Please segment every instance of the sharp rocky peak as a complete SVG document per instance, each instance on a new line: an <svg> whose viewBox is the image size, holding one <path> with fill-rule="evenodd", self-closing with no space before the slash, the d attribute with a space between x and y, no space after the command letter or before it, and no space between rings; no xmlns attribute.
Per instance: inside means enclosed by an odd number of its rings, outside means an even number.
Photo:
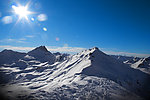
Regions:
<svg viewBox="0 0 150 100"><path fill-rule="evenodd" d="M99 50L98 47L94 47L91 49L98 50Z"/></svg>
<svg viewBox="0 0 150 100"><path fill-rule="evenodd" d="M88 49L81 52L82 53L77 53L77 56L81 57L79 58L85 57L92 58L95 57L93 58L97 57L95 58L100 57L104 57L109 56L98 49L100 48L96 47L94 47L89 49ZM75 54L75 56L76 56L76 55Z"/></svg>
<svg viewBox="0 0 150 100"><path fill-rule="evenodd" d="M92 51L99 50L98 47L92 47L94 48L90 48L89 51Z"/></svg>
<svg viewBox="0 0 150 100"><path fill-rule="evenodd" d="M89 48L90 54L93 53L99 54L106 55L104 52L100 51L98 47L94 47L90 49Z"/></svg>
<svg viewBox="0 0 150 100"><path fill-rule="evenodd" d="M41 62L47 62L47 61L52 64L53 63L54 63L56 58L55 57L52 53L47 50L45 46L40 46L36 48L31 51L30 51L27 53L28 55L33 57Z"/></svg>
<svg viewBox="0 0 150 100"><path fill-rule="evenodd" d="M47 48L44 46L40 46L31 51L35 51L38 50L48 52Z"/></svg>

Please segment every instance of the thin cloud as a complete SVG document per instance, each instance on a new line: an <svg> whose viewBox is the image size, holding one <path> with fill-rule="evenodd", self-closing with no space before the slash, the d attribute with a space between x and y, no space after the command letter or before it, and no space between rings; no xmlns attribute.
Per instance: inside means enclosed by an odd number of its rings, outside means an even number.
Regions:
<svg viewBox="0 0 150 100"><path fill-rule="evenodd" d="M59 52L72 53L77 53L82 51L86 49L87 48L75 47L56 47L48 46L48 50L54 52Z"/></svg>
<svg viewBox="0 0 150 100"><path fill-rule="evenodd" d="M33 47L18 47L6 45L2 45L4 46L0 46L1 49L7 49L19 51L29 51L35 48Z"/></svg>
<svg viewBox="0 0 150 100"><path fill-rule="evenodd" d="M24 37L31 38L36 37L33 35L28 35Z"/></svg>
<svg viewBox="0 0 150 100"><path fill-rule="evenodd" d="M21 38L18 40L23 40L23 41L27 39L25 38Z"/></svg>
<svg viewBox="0 0 150 100"><path fill-rule="evenodd" d="M120 52L108 51L103 51L107 54L114 55L120 55L127 56L131 56L142 57L146 57L150 56L150 54L146 54L134 53L124 52Z"/></svg>
<svg viewBox="0 0 150 100"><path fill-rule="evenodd" d="M13 20L11 16L6 16L2 18L2 21L4 24L8 24L12 23Z"/></svg>
<svg viewBox="0 0 150 100"><path fill-rule="evenodd" d="M0 42L12 42L16 40L14 39L2 39L4 40L0 40Z"/></svg>
<svg viewBox="0 0 150 100"><path fill-rule="evenodd" d="M24 40L27 40L25 38L15 39L8 38L10 39L6 39L0 40L1 43L13 43L11 42L20 43L28 43Z"/></svg>
<svg viewBox="0 0 150 100"><path fill-rule="evenodd" d="M68 47L68 44L64 44L64 47Z"/></svg>

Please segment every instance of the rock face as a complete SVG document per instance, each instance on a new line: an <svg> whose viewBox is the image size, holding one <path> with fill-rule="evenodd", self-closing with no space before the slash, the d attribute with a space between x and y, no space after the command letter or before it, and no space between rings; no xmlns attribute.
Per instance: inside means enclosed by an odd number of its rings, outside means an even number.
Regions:
<svg viewBox="0 0 150 100"><path fill-rule="evenodd" d="M27 53L28 55L33 57L37 59L42 62L46 62L47 61L51 64L55 62L56 58L52 53L47 50L45 46L42 46L38 47L31 51Z"/></svg>

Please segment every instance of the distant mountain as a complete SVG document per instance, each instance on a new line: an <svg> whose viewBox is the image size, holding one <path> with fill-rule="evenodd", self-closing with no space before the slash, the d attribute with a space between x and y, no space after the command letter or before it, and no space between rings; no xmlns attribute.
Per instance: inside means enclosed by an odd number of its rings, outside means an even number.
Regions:
<svg viewBox="0 0 150 100"><path fill-rule="evenodd" d="M127 64L133 68L140 70L146 73L150 74L150 57L143 58L135 57L122 56L116 55L111 55L112 57L124 63L125 64Z"/></svg>
<svg viewBox="0 0 150 100"><path fill-rule="evenodd" d="M142 58L138 61L132 64L131 67L138 69L149 74L150 74L150 57L145 57L147 58Z"/></svg>
<svg viewBox="0 0 150 100"><path fill-rule="evenodd" d="M56 61L60 62L68 59L70 55L71 54L57 52L56 53L52 53L56 56Z"/></svg>
<svg viewBox="0 0 150 100"><path fill-rule="evenodd" d="M38 47L31 51L26 54L33 57L34 57L34 58L39 60L41 62L46 62L47 61L51 64L55 62L56 61L56 57L50 52L47 50L45 46L42 46Z"/></svg>
<svg viewBox="0 0 150 100"><path fill-rule="evenodd" d="M5 82L10 84L0 85L0 87L3 95L9 98L14 99L42 99L47 100L51 99L58 100L92 100L133 100L137 100L148 99L149 97L150 85L149 87L150 79L150 75L143 72L138 69L133 68L119 60L111 56L106 54L101 51L96 47L86 50L74 55L66 55L63 57L68 59L60 59L59 57L63 58L61 53L55 53L53 54L48 51L45 46L40 46L29 52L21 59L13 63L6 66L5 65L1 66L0 71L1 76L5 81ZM10 81L6 81L8 79ZM17 87L17 92L16 90Z"/></svg>
<svg viewBox="0 0 150 100"><path fill-rule="evenodd" d="M115 55L111 55L112 57L118 60L127 64L132 64L136 62L142 58L137 57L127 56Z"/></svg>
<svg viewBox="0 0 150 100"><path fill-rule="evenodd" d="M4 49L1 53L0 51L0 65L3 64L10 64L20 59L27 54L23 53L22 53L10 50L5 49L5 51Z"/></svg>
<svg viewBox="0 0 150 100"><path fill-rule="evenodd" d="M130 65L135 63L141 59L142 58L135 57L132 59L124 61L125 64L129 64Z"/></svg>

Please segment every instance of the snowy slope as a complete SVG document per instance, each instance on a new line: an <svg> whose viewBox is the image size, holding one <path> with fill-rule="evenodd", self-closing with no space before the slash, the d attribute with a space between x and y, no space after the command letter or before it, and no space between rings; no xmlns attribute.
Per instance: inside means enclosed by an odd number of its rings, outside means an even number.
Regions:
<svg viewBox="0 0 150 100"><path fill-rule="evenodd" d="M145 57L147 58L143 58L131 65L131 67L138 69L146 73L150 74L150 57Z"/></svg>
<svg viewBox="0 0 150 100"><path fill-rule="evenodd" d="M149 79L150 79L149 75L146 74L136 69L134 69L127 65L113 58L108 55L107 55L102 52L97 48L93 48L90 53L91 66L88 67L83 70L82 73L87 75L94 76L103 77L114 81L118 83L124 87L133 91L138 94L142 95L146 95L142 92L146 90L146 87L149 87ZM138 88L140 91L139 93L137 90ZM148 89L147 91L149 91Z"/></svg>
<svg viewBox="0 0 150 100"><path fill-rule="evenodd" d="M100 76L108 78L110 77L112 81L113 80L119 79L124 80L129 80L129 77L132 81L134 79L136 80L135 76L137 77L138 75L142 76L143 75L142 79L144 76L146 77L147 75L139 71L129 67L129 66L126 65L121 62L120 62L113 58L108 55L105 54L98 49L97 48L93 48L90 52L89 54L90 56L91 64L93 64L89 67L85 69L84 69L83 73L89 75L96 76ZM140 80L141 80L141 79L137 79Z"/></svg>
<svg viewBox="0 0 150 100"><path fill-rule="evenodd" d="M24 62L19 65L13 65L13 64L5 66L1 66L0 72L4 73L11 77L12 81L9 81L8 84L1 86L3 92L7 97L17 99L15 98L22 99L42 99L46 100L53 99L59 100L61 99L68 100L72 99L73 100L79 99L80 100L91 100L91 98L97 100L101 99L108 100L119 100L124 100L128 99L137 100L147 96L148 99L149 83L149 75L128 66L128 65L124 64L112 57L103 53L96 47L71 56L67 59L61 62L56 62L52 64L45 61L42 62L40 56L45 57L45 53L40 53L38 52L48 51L44 49L46 47L38 48L33 50L26 55L23 59L19 60L20 62ZM23 69L18 66L27 65ZM52 61L50 57L50 61ZM17 91L16 89L17 86Z"/></svg>

